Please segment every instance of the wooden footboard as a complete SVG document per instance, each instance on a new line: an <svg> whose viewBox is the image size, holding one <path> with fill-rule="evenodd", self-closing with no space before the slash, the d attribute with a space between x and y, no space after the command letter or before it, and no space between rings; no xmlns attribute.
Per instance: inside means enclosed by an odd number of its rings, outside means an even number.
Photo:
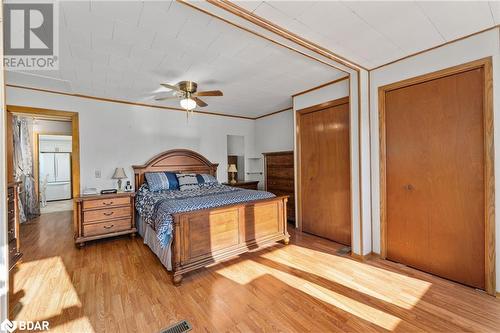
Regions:
<svg viewBox="0 0 500 333"><path fill-rule="evenodd" d="M177 285L181 283L183 274L261 247L280 240L287 244L290 236L287 231L287 221L286 212L287 196L282 196L268 199L210 209L174 214L174 228L172 250L173 283Z"/></svg>

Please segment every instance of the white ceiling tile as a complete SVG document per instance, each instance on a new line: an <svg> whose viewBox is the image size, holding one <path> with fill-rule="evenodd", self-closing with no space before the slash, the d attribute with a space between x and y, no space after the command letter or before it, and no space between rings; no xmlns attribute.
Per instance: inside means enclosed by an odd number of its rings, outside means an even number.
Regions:
<svg viewBox="0 0 500 333"><path fill-rule="evenodd" d="M137 26L138 22L142 9L143 5L143 1L111 1L93 0L90 5L90 9L93 14L97 16L105 17L109 20L119 21L133 26Z"/></svg>
<svg viewBox="0 0 500 333"><path fill-rule="evenodd" d="M232 1L232 2L248 11L253 12L259 5L263 3L263 1L253 0L251 1Z"/></svg>
<svg viewBox="0 0 500 333"><path fill-rule="evenodd" d="M139 22L139 26L155 31L160 34L173 36L175 37L189 17L185 15L176 15L175 10L171 11L168 9L175 4L170 2L154 1L146 1L144 4Z"/></svg>
<svg viewBox="0 0 500 333"><path fill-rule="evenodd" d="M352 10L377 31L401 49L408 53L413 53L440 43L446 42L438 32L427 17L414 2L389 2L385 1L369 2L345 2L344 4ZM398 16L393 14L398 12Z"/></svg>
<svg viewBox="0 0 500 333"><path fill-rule="evenodd" d="M129 56L132 48L132 45L128 43L124 43L114 40L106 38L99 37L98 35L92 35L92 49L100 53L109 54L113 54L125 57Z"/></svg>
<svg viewBox="0 0 500 333"><path fill-rule="evenodd" d="M472 1L455 1L451 2L418 2L418 4L424 11L439 31L448 41L485 29L494 25L494 21L492 15L488 2Z"/></svg>
<svg viewBox="0 0 500 333"><path fill-rule="evenodd" d="M291 18L295 18L308 9L314 5L315 1L266 1L266 5L267 4L277 9L286 15Z"/></svg>
<svg viewBox="0 0 500 333"><path fill-rule="evenodd" d="M76 45L70 44L71 53L74 59L79 59L86 60L91 62L104 63L108 63L109 58L108 54L102 53L98 50L88 49L83 47L79 45Z"/></svg>
<svg viewBox="0 0 500 333"><path fill-rule="evenodd" d="M116 22L114 28L113 35L113 39L121 43L128 43L133 45L137 47L146 48L151 48L153 40L154 40L156 33L154 30L152 30L135 26L135 27L120 22Z"/></svg>
<svg viewBox="0 0 500 333"><path fill-rule="evenodd" d="M490 1L489 4L490 9L496 25L500 24L500 1Z"/></svg>

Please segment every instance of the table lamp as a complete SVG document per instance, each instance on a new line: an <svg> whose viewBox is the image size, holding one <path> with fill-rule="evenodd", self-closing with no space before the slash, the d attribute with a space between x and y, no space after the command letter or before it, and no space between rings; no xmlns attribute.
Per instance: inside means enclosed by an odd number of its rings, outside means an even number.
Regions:
<svg viewBox="0 0 500 333"><path fill-rule="evenodd" d="M127 177L127 175L125 173L124 168L118 167L120 168L116 168L114 173L112 177L112 179L117 179L118 181L118 191L121 191L122 189L121 187L122 183L122 179L126 179Z"/></svg>
<svg viewBox="0 0 500 333"><path fill-rule="evenodd" d="M237 169L235 164L230 164L228 170L229 173L231 173L231 177L230 184L234 184L238 181L235 180L235 173L237 173Z"/></svg>

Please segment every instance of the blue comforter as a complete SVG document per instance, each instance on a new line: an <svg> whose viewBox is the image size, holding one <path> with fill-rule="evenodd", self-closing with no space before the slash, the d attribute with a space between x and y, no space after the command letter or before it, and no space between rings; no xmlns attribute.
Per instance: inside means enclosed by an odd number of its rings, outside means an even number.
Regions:
<svg viewBox="0 0 500 333"><path fill-rule="evenodd" d="M167 247L170 243L172 237L173 227L173 219L172 214L177 213L217 207L244 202L275 197L272 193L260 191L241 189L227 186L216 183L202 184L196 189L183 191L177 190L170 190L158 192L153 192L149 190L147 184L143 184L139 190L136 199L136 208L144 222L150 225L156 233L162 248Z"/></svg>

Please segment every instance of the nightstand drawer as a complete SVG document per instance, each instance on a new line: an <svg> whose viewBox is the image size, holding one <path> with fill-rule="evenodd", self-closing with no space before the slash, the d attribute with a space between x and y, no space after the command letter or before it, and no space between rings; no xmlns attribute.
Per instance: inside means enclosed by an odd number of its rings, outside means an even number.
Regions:
<svg viewBox="0 0 500 333"><path fill-rule="evenodd" d="M94 223L97 221L101 221L105 220L129 217L131 216L131 209L130 205L125 207L122 207L93 210L84 211L83 216L84 214L83 224Z"/></svg>
<svg viewBox="0 0 500 333"><path fill-rule="evenodd" d="M83 209L86 210L91 209L104 208L118 206L129 205L131 201L129 197L113 197L115 198L110 198L94 200L87 200L83 202Z"/></svg>
<svg viewBox="0 0 500 333"><path fill-rule="evenodd" d="M131 222L131 218L124 218L126 219L112 220L114 221L103 222L91 224L87 224L83 225L83 236L86 237L94 236L126 230L132 229Z"/></svg>

